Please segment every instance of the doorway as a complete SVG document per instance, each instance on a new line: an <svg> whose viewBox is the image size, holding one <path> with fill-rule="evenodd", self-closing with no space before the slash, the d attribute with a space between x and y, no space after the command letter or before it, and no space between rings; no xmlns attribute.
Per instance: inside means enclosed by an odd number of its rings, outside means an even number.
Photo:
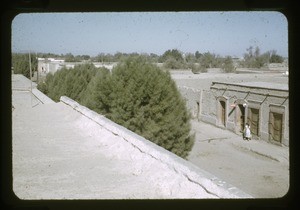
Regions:
<svg viewBox="0 0 300 210"><path fill-rule="evenodd" d="M258 137L259 135L259 109L253 108L249 108L248 115L248 124L249 122L251 132L254 137Z"/></svg>
<svg viewBox="0 0 300 210"><path fill-rule="evenodd" d="M281 143L282 139L283 127L282 122L283 124L283 114L272 112L270 112L269 121L269 139L275 141L279 143Z"/></svg>
<svg viewBox="0 0 300 210"><path fill-rule="evenodd" d="M220 101L220 116L219 118L221 125L224 125L222 126L226 127L225 121L226 111L226 105L225 101Z"/></svg>
<svg viewBox="0 0 300 210"><path fill-rule="evenodd" d="M240 103L237 107L236 115L237 113L236 119L236 123L238 131L243 132L245 125L245 107L241 104Z"/></svg>

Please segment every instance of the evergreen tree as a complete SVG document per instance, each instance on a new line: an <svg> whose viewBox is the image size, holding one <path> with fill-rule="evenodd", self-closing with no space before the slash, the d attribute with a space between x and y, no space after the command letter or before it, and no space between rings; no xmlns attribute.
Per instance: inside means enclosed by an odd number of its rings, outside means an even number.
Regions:
<svg viewBox="0 0 300 210"><path fill-rule="evenodd" d="M64 68L58 71L53 75L51 73L46 76L46 80L38 85L38 89L39 89L46 94L55 101L59 101L61 96L67 96L71 98L76 101L80 102L82 100L85 91L90 81L96 73L98 71L109 71L104 68L98 69L92 64L85 64L83 65L77 65L72 69L68 69Z"/></svg>
<svg viewBox="0 0 300 210"><path fill-rule="evenodd" d="M186 157L193 146L194 136L190 134L190 116L186 108L185 102L177 89L176 85L169 74L162 71L156 66L139 57L129 58L118 64L113 70L111 74L103 72L97 74L95 78L90 83L86 91L84 100L81 100L83 104L119 124L146 138L172 152L182 157Z"/></svg>
<svg viewBox="0 0 300 210"><path fill-rule="evenodd" d="M29 58L29 54L27 53L13 53L12 56L12 65L15 74L23 74L25 77L30 78L30 73ZM31 63L32 77L34 72L35 71L37 70L37 60L35 56L31 55Z"/></svg>
<svg viewBox="0 0 300 210"><path fill-rule="evenodd" d="M54 78L53 74L49 73L48 75L47 73L45 80L40 82L39 82L37 87L40 91L49 96L49 83L50 85L53 81L53 77Z"/></svg>

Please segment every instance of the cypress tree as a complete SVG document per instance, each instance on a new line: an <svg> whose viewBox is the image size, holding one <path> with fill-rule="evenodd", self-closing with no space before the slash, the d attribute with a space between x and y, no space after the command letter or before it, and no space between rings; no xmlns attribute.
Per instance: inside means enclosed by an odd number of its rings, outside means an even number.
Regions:
<svg viewBox="0 0 300 210"><path fill-rule="evenodd" d="M90 81L96 73L98 71L107 71L107 69L97 69L94 65L90 64L80 65L76 66L72 69L68 69L64 68L56 72L54 75L50 74L46 75L46 81L38 85L38 88L46 94L55 101L59 101L60 97L64 95L69 97L76 101L80 102L88 85Z"/></svg>
<svg viewBox="0 0 300 210"><path fill-rule="evenodd" d="M118 64L113 70L111 74L107 73L98 73L96 77L91 81L85 93L85 97L82 103L95 111L104 115L108 118L121 125L146 138L183 158L187 156L193 145L194 137L190 132L190 116L187 110L185 103L169 73L164 72L156 66L147 62L145 58L139 57L126 59Z"/></svg>
<svg viewBox="0 0 300 210"><path fill-rule="evenodd" d="M29 54L27 53L13 53L12 56L12 66L14 69L14 73L17 74L23 74L25 77L30 78L29 58ZM31 61L32 75L37 69L37 59L34 57L36 56L31 56Z"/></svg>

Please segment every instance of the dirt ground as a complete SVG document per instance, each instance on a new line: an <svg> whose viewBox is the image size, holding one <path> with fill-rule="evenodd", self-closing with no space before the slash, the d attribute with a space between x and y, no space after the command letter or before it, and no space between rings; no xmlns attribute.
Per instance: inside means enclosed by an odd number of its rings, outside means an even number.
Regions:
<svg viewBox="0 0 300 210"><path fill-rule="evenodd" d="M209 172L244 191L245 192L257 198L271 198L282 197L287 193L289 186L289 156L288 147L274 145L263 141L256 140L246 141L240 136L228 131L220 129L208 124L194 120L192 123L192 127L196 134L196 138L194 146L187 160L189 160L200 168Z"/></svg>
<svg viewBox="0 0 300 210"><path fill-rule="evenodd" d="M282 73L275 73L277 72L271 73L242 73L238 74L232 73L219 73L218 70L213 69L206 73L194 74L190 71L170 71L172 77L176 82L178 86L184 86L191 87L197 89L209 89L212 82L231 82L235 83L248 82L268 82L284 84L288 84L288 77L283 75Z"/></svg>
<svg viewBox="0 0 300 210"><path fill-rule="evenodd" d="M196 134L195 144L188 158L192 163L222 179L255 197L260 198L271 198L282 197L288 192L289 186L289 147L275 145L259 140L244 141L241 136L226 130L221 129L211 125L193 119L192 124L193 130ZM260 73L250 74L225 74L216 72L196 74L186 71L172 71L171 74L177 85L190 87L198 89L209 89L212 81L227 82L243 82L258 81L279 83L284 84L288 84L288 77L284 76L280 73L270 73L264 74Z"/></svg>

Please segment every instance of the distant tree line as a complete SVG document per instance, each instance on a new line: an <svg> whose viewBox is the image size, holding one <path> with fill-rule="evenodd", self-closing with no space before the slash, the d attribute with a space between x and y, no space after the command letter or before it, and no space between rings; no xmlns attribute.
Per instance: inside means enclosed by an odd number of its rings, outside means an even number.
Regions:
<svg viewBox="0 0 300 210"><path fill-rule="evenodd" d="M250 46L246 51L248 52L244 54L244 59L241 63L240 62L241 66L249 68L260 68L265 67L270 63L281 63L285 60L284 59L282 56L278 55L277 54L275 50L268 51L262 54L261 55L260 49L261 48L257 47Z"/></svg>
<svg viewBox="0 0 300 210"><path fill-rule="evenodd" d="M152 53L148 54L144 53L145 54L131 53L121 53L119 52L114 55L101 53L95 57L91 58L92 61L101 62L118 62L123 59L126 59L130 57L142 56L147 59L147 61L154 63L163 63L163 68L168 69L189 69L196 73L202 72L206 72L208 68L222 68L226 72L234 72L234 67L232 62L227 61L232 58L228 56L224 58L216 55L212 53L208 52L201 54L198 50L194 53L183 53L176 49L171 49L173 50L168 50L161 55L159 55ZM226 70L223 68L226 61L227 66ZM231 62L232 64L231 68L228 67Z"/></svg>
<svg viewBox="0 0 300 210"><path fill-rule="evenodd" d="M100 53L96 56L92 57L88 55L78 55L74 56L72 53L62 54L61 55L50 53L37 53L37 57L47 58L52 57L63 59L67 62L78 62L82 61L103 62L107 63L118 62L125 59L132 57L142 56L150 62L157 63L163 63L165 68L174 69L184 69L189 68L193 66L192 64L198 64L199 68L203 70L210 68L223 68L224 65L228 65L229 61L233 57L229 56L222 56L209 52L200 53L198 50L194 53L184 53L176 49L166 50L162 55L158 55L154 53L128 53L116 52L115 54L105 53ZM285 60L283 57L277 54L275 50L271 50L264 53L262 53L259 47L250 46L250 47L246 49L246 53L244 53L243 60L238 63L239 66L252 68L259 68L270 63L281 63Z"/></svg>
<svg viewBox="0 0 300 210"><path fill-rule="evenodd" d="M265 67L270 63L281 63L285 60L283 57L277 54L275 50L268 51L264 53L261 52L259 47L250 46L250 47L246 49L246 53L244 53L243 60L233 62L233 58L230 56L223 57L209 52L200 53L198 50L194 53L184 53L176 49L167 50L161 55L144 53L140 54L136 53L124 53L118 52L114 54L105 53L101 53L96 56L92 57L88 55L78 55L74 56L72 53L62 54L61 55L50 53L37 53L33 56L31 56L32 66L33 72L37 70L37 57L48 58L53 57L63 59L67 62L78 62L85 61L109 63L115 62L119 62L126 59L134 57L139 57L141 56L149 62L154 63L162 63L164 69L181 69L190 70L195 73L206 72L208 68L221 68L225 73L235 72L236 67L253 68L257 68L257 69ZM29 65L28 54L12 53L12 66L16 73L20 73L29 78Z"/></svg>
<svg viewBox="0 0 300 210"><path fill-rule="evenodd" d="M143 56L133 56L120 61L118 64L111 72L104 68L96 68L91 64L79 65L74 67L74 69L62 69L54 74L48 74L45 81L39 84L38 88L52 99L56 101L63 95L67 96L123 126L181 157L186 158L194 143L194 135L191 134L190 115L186 107L185 101L178 90L176 85L168 72L163 71Z"/></svg>

